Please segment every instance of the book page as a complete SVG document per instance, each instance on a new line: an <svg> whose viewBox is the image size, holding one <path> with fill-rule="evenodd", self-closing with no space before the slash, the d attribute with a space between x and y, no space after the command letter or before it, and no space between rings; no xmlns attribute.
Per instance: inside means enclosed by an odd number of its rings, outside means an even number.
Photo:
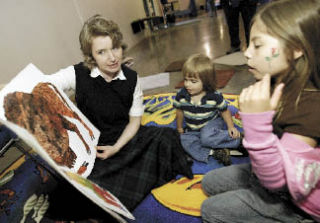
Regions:
<svg viewBox="0 0 320 223"><path fill-rule="evenodd" d="M44 160L77 189L121 222L126 221L116 213L122 214L128 218L135 219L132 215L121 203L118 199L105 189L85 178L91 173L96 157L96 147L100 133L69 99L64 92L47 81L46 76L39 70L34 65L30 64L24 69L8 84L0 91L0 121L12 130L23 140L37 152Z"/></svg>

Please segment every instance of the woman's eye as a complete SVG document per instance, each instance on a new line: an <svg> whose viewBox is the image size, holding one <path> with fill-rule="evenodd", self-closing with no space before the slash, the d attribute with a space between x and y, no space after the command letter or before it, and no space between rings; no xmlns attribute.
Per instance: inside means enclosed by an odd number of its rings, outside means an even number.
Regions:
<svg viewBox="0 0 320 223"><path fill-rule="evenodd" d="M193 83L197 83L199 81L195 80L190 81Z"/></svg>
<svg viewBox="0 0 320 223"><path fill-rule="evenodd" d="M263 45L254 45L254 48L257 49L261 47Z"/></svg>

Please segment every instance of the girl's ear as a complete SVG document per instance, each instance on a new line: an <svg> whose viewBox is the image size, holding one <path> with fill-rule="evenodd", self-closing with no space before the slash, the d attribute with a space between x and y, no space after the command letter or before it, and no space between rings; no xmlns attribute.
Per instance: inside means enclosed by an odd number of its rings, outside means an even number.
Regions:
<svg viewBox="0 0 320 223"><path fill-rule="evenodd" d="M294 50L293 54L294 58L295 59L296 59L300 58L303 54L304 53L300 50Z"/></svg>

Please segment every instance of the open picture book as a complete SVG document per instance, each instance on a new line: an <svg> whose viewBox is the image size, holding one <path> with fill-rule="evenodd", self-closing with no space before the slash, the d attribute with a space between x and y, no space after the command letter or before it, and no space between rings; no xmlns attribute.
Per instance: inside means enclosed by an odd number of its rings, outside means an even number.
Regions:
<svg viewBox="0 0 320 223"><path fill-rule="evenodd" d="M122 203L105 188L103 188L86 178L92 172L96 157L96 151L95 146L97 145L100 133L79 110L62 90L58 88L48 80L48 76L44 74L32 64L29 64L0 91L0 122L4 124L12 130L42 158L60 175L83 194L111 215L120 222L127 222L122 216L134 220L133 216Z"/></svg>

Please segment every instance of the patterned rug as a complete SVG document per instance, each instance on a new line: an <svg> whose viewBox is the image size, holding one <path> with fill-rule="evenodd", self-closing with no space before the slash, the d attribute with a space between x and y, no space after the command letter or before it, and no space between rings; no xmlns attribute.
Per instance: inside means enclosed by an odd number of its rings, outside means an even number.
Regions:
<svg viewBox="0 0 320 223"><path fill-rule="evenodd" d="M223 167L223 165L219 163L214 159L210 157L208 164L194 161L192 168L194 175L194 179L191 180L184 177L180 177L160 187L153 190L145 199L133 212L133 214L136 218L136 222L155 222L159 223L178 222L199 223L201 222L200 209L202 202L207 198L201 189L201 180L204 174L213 169ZM145 97L145 113L141 122L145 125L152 125L172 127L176 128L175 115L175 109L171 106L176 94L173 93L169 93ZM238 111L238 95L223 94L229 105L229 108L232 114L232 118L236 128L242 132L242 125ZM232 163L235 164L245 163L249 162L249 157L232 157Z"/></svg>
<svg viewBox="0 0 320 223"><path fill-rule="evenodd" d="M48 197L49 191L56 186L57 182L55 176L29 158L23 156L14 163L13 165L0 175L0 222L56 222L47 217L46 213L49 206ZM194 161L192 168L194 175L194 179L190 180L184 177L179 176L174 180L158 188L154 189L132 213L136 219L135 221L126 219L128 222L151 223L185 222L192 223L201 223L200 212L200 205L207 196L202 192L200 183L204 173L223 166L214 159L209 157L209 164ZM142 119L142 124L146 125L165 126L175 128L175 109L171 106L176 94L168 93L144 97L145 113ZM238 95L223 94L229 104L229 106L236 128L242 131L241 121L238 114ZM232 164L244 163L250 160L246 157L232 157Z"/></svg>

